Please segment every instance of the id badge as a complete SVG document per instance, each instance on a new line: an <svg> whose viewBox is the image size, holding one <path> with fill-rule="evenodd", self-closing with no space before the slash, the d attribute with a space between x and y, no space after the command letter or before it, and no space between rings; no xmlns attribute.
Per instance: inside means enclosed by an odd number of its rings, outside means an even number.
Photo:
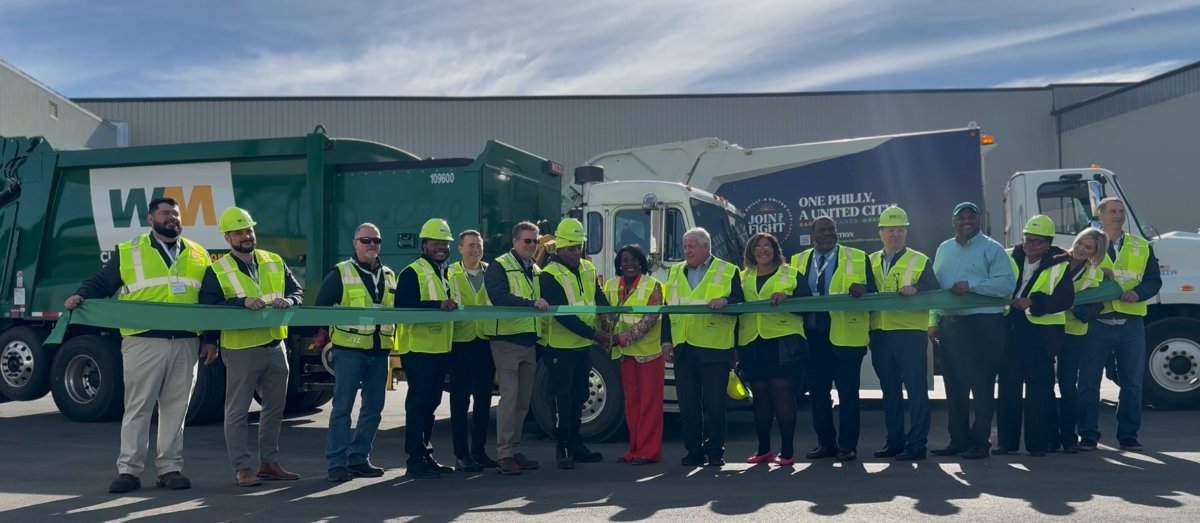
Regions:
<svg viewBox="0 0 1200 523"><path fill-rule="evenodd" d="M171 282L170 285L171 292L174 294L184 294L186 291L186 285L182 282Z"/></svg>
<svg viewBox="0 0 1200 523"><path fill-rule="evenodd" d="M382 304L374 303L372 305L372 308L376 309L380 309Z"/></svg>

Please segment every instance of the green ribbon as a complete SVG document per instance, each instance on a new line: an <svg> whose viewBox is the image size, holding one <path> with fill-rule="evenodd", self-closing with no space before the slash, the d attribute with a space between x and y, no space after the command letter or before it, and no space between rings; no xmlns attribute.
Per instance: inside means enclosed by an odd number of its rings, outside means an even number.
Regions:
<svg viewBox="0 0 1200 523"><path fill-rule="evenodd" d="M512 319L587 314L713 314L713 310L704 305L616 307L582 306L555 306L544 312L525 307L465 306L450 312L433 309L388 309L299 306L285 309L264 308L258 311L226 306L189 305L100 299L86 301L79 307L61 316L46 343L61 344L69 325L86 325L106 328L181 331L228 330L289 326L294 327L428 323L436 322ZM793 312L853 312L1002 307L1012 303L1007 299L986 297L974 294L954 295L945 289L906 297L893 292L868 294L854 300L847 295L818 296L791 298L774 307L765 300L726 306L719 313L734 314ZM1105 280L1100 286L1076 294L1075 304L1111 301L1120 297L1121 287L1114 282Z"/></svg>

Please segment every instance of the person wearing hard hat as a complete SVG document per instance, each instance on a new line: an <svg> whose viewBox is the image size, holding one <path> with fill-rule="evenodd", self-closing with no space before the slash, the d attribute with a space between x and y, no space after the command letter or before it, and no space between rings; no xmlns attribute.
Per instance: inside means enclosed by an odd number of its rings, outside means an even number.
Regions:
<svg viewBox="0 0 1200 523"><path fill-rule="evenodd" d="M612 341L608 332L597 328L599 324L596 314L583 314L574 316L558 316L542 319L541 344L550 350L543 357L549 376L548 390L556 413L553 434L556 440L556 462L559 469L574 469L576 463L598 462L603 459L602 454L590 450L582 443L581 428L582 407L589 397L589 375L591 371L591 347L597 343L608 350ZM556 252L549 257L539 277L542 296L550 306L607 306L608 302L597 282L597 271L590 261L582 259L585 239L582 223L572 218L564 218L555 231Z"/></svg>
<svg viewBox="0 0 1200 523"><path fill-rule="evenodd" d="M279 464L279 437L288 390L289 369L285 345L288 329L284 327L207 331L201 355L208 365L220 357L226 368L226 402L224 431L231 464L236 472L235 481L242 486L257 486L261 480L298 480L300 475L286 471ZM218 226L231 248L230 254L219 259L207 270L200 290L199 303L209 305L223 305L258 310L268 307L280 309L303 304L303 290L279 255L258 249L254 228L256 224L247 211L232 206L220 215ZM262 409L259 419L259 465L256 473L250 468L251 460L246 437L248 410L257 390L261 398Z"/></svg>
<svg viewBox="0 0 1200 523"><path fill-rule="evenodd" d="M484 331L486 321L455 321L454 326L450 373L450 404L452 437L456 459L455 469L468 472L480 472L485 468L496 468L496 463L485 452L495 372L495 367L488 338ZM451 298L462 305L477 307L488 305L488 296L484 281L488 264L481 261L484 253L481 234L474 229L458 233L458 250L463 260L450 265L447 271ZM473 399L474 403L470 424L467 416Z"/></svg>
<svg viewBox="0 0 1200 523"><path fill-rule="evenodd" d="M320 350L330 345L335 384L326 445L326 456L329 482L347 482L351 477L381 477L385 471L371 464L369 459L385 402L390 352L395 348L396 325L343 325L321 330L314 339L314 346ZM393 308L397 281L396 273L378 260L383 238L378 227L369 222L357 227L351 240L354 252L351 258L337 264L323 279L315 304L320 307ZM357 426L351 432L351 413L361 384L361 403Z"/></svg>
<svg viewBox="0 0 1200 523"><path fill-rule="evenodd" d="M992 419L995 409L995 384L1006 332L1002 306L931 310L927 335L935 345L935 353L942 361L948 407L948 429L951 441L947 447L930 451L934 456L951 456L962 455L964 459L984 459L989 455ZM940 286L956 295L971 293L998 298L1010 298L1016 286L1011 259L1000 244L980 231L980 208L975 203L965 202L957 205L952 212L952 224L957 234L940 245L934 257L933 269ZM974 410L974 423L970 418Z"/></svg>
<svg viewBox="0 0 1200 523"><path fill-rule="evenodd" d="M887 438L885 447L873 455L878 458L893 458L899 461L921 460L926 457L927 441L931 420L931 409L927 388L928 371L927 338L928 310L871 311L870 349L872 365L880 382L883 398ZM919 293L940 289L929 256L905 247L909 221L906 211L896 206L885 209L877 222L883 249L869 255L870 265L880 292L896 292L903 296L912 296ZM908 398L909 431L905 433L905 391Z"/></svg>
<svg viewBox="0 0 1200 523"><path fill-rule="evenodd" d="M869 342L870 312L818 312L807 315L804 327L810 350L807 368L809 389L812 400L812 422L818 437L818 446L805 456L810 460L835 457L838 461L856 460L860 431L860 399L861 367ZM819 217L811 224L815 247L792 256L790 265L808 279L813 295L847 294L855 300L867 292L876 293L875 275L868 269L866 252L839 244L836 224L830 217ZM839 426L835 428L833 417L831 391L836 386L839 399Z"/></svg>
<svg viewBox="0 0 1200 523"><path fill-rule="evenodd" d="M1065 339L1066 312L1074 303L1073 281L1069 276L1071 255L1053 243L1056 226L1048 216L1039 215L1031 218L1024 227L1024 241L1012 248L1011 254L1017 285L1012 304L1007 312L1006 348L999 372L999 388L997 418L997 446L991 453L997 455L1018 452L1023 419L1026 450L1034 457L1046 456L1052 432L1056 433L1057 407L1054 390L1055 380L1055 359L1061 350Z"/></svg>
<svg viewBox="0 0 1200 523"><path fill-rule="evenodd" d="M408 385L405 401L406 422L405 439L405 450L408 455L406 476L421 479L439 478L442 473L453 472L453 468L439 464L434 458L431 440L436 410L441 404L444 384L449 373L454 326L452 321L400 325L397 347ZM435 218L427 221L419 233L422 255L400 272L395 301L396 308L423 308L456 311L459 305L449 295L446 275L450 244L453 238L445 220Z"/></svg>
<svg viewBox="0 0 1200 523"><path fill-rule="evenodd" d="M127 493L139 487L148 449L151 419L156 403L159 411L156 467L158 475L156 486L173 490L190 488L190 480L183 475L183 430L193 384L200 344L200 332L121 329L122 366L125 389L120 452L117 462L118 476L109 486L110 493ZM179 204L172 198L156 198L149 202L150 232L117 246L118 255L111 258L101 271L84 282L65 304L67 311L76 308L88 299L101 299L115 296L120 300L166 303L198 304L200 284L211 260L203 247L182 237Z"/></svg>

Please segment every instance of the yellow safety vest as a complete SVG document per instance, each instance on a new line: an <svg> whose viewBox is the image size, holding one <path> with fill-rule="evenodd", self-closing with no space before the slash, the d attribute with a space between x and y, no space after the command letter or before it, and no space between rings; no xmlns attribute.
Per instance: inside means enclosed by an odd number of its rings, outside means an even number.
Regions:
<svg viewBox="0 0 1200 523"><path fill-rule="evenodd" d="M838 262L831 280L827 285L829 295L847 294L852 284L866 284L867 258L865 253L858 249L838 245ZM833 345L844 347L866 347L869 343L870 314L866 312L829 312L831 320L830 340ZM805 278L810 268L811 256L814 250L810 249L792 256L791 265L797 268Z"/></svg>
<svg viewBox="0 0 1200 523"><path fill-rule="evenodd" d="M738 270L734 265L714 257L702 280L695 288L691 290L683 269L687 264L679 263L671 268L666 286L665 302L670 305L703 305L714 299L730 297L732 289L732 282ZM672 345L677 345L685 343L697 347L716 349L732 349L735 342L735 326L737 322L737 316L716 313L710 314L687 314L670 316Z"/></svg>
<svg viewBox="0 0 1200 523"><path fill-rule="evenodd" d="M452 347L453 333L453 321L407 324L401 324L399 328L397 350L401 354L413 352L437 354L450 352ZM423 258L419 258L407 267L415 272L420 289L420 301L441 301L449 300L447 284L437 273L435 268Z"/></svg>
<svg viewBox="0 0 1200 523"><path fill-rule="evenodd" d="M477 293L470 281L465 269L460 262L456 262L447 269L447 278L449 282L452 299L465 306L482 306L488 304L486 287L481 287ZM468 342L478 339L488 339L484 333L486 321L480 320L472 321L454 321L453 342ZM488 265L481 262L481 270L486 271Z"/></svg>
<svg viewBox="0 0 1200 523"><path fill-rule="evenodd" d="M1054 288L1067 272L1068 263L1060 263L1053 266L1048 270L1044 270L1033 283L1028 294L1031 295L1037 291L1047 295L1052 295ZM1066 325L1066 314L1062 312L1049 314L1042 316L1033 316L1031 307L1024 311L1027 319L1032 323L1042 325ZM1019 298L1017 294L1021 289L1021 284L1018 267L1012 255L1014 248L1005 249L1009 256L1010 264L1013 270L1014 277L1017 281L1017 285L1013 295ZM1011 304L1005 307L1004 315L1007 316L1011 310Z"/></svg>
<svg viewBox="0 0 1200 523"><path fill-rule="evenodd" d="M757 338L774 339L793 334L804 336L803 319L792 312L781 312L777 313L759 313L743 314L739 316L738 346L747 346ZM764 284L760 292L757 286L757 274L755 270L743 271L741 279L745 302L769 300L773 293L782 293L790 298L798 285L799 271L788 265L780 265L775 272Z"/></svg>
<svg viewBox="0 0 1200 523"><path fill-rule="evenodd" d="M260 249L253 252L260 275L258 282L239 270L235 262L231 261L232 254L220 258L211 266L223 290L225 299L259 297L269 306L275 299L284 297L285 283L285 268L282 258L275 254ZM262 346L277 340L287 339L288 327L266 327L259 328L232 330L222 330L220 338L221 346L227 349L241 349ZM262 274L264 266L267 273Z"/></svg>
<svg viewBox="0 0 1200 523"><path fill-rule="evenodd" d="M874 274L878 292L898 292L902 287L913 285L919 280L929 260L928 256L909 248L906 253L891 266L885 276L882 267L884 251L879 251L870 255L871 268ZM928 327L929 310L915 310L913 311L874 311L870 313L870 329L887 331L904 330L918 330L925 331Z"/></svg>
<svg viewBox="0 0 1200 523"><path fill-rule="evenodd" d="M557 262L551 262L541 270L550 273L563 288L570 306L595 306L595 293L597 284L595 267L588 260L580 260L579 277L581 284L577 286L575 277L567 267ZM545 346L560 349L572 349L590 347L595 341L577 335L566 328L556 318L543 317L540 343ZM581 314L577 317L590 327L596 328L596 314Z"/></svg>
<svg viewBox="0 0 1200 523"><path fill-rule="evenodd" d="M1106 260L1111 262L1115 279L1120 285L1123 291L1130 291L1140 284L1148 265L1150 252L1150 244L1142 238L1125 233L1122 246L1115 262L1105 255ZM1139 316L1146 316L1148 311L1147 302L1126 303L1118 299L1110 302L1106 302L1101 313L1119 312L1125 314Z"/></svg>
<svg viewBox="0 0 1200 523"><path fill-rule="evenodd" d="M124 285L118 292L118 300L169 303L197 304L202 280L206 270L210 264L208 253L200 246L182 238L178 238L180 251L174 264L169 268L152 244L151 234L145 234L134 240L130 240L118 246L121 279ZM148 330L120 329L122 336L130 336L142 333Z"/></svg>
<svg viewBox="0 0 1200 523"><path fill-rule="evenodd" d="M332 343L340 347L363 349L374 349L373 338L378 327L380 336L380 348L390 350L395 349L396 326L392 324L386 325L351 325L330 327L331 339ZM342 297L337 307L348 307L365 308L374 306L368 289L362 279L354 260L346 260L337 265L342 284ZM393 308L397 281L395 273L389 267L381 266L381 273L384 280L383 296L377 308Z"/></svg>
<svg viewBox="0 0 1200 523"><path fill-rule="evenodd" d="M1094 265L1089 261L1085 261L1085 268L1078 279L1073 282L1074 289L1077 294L1082 291L1089 288L1098 287L1103 278L1103 274L1099 266ZM1071 335L1083 335L1087 333L1088 327L1087 323L1077 320L1071 310L1065 311L1065 333Z"/></svg>
<svg viewBox="0 0 1200 523"><path fill-rule="evenodd" d="M540 299L540 283L538 277L541 269L533 263L533 276L532 280L526 277L520 262L509 252L497 258L495 263L501 270L505 271L510 293L522 298L535 301ZM485 324L485 336L501 336L528 333L536 333L540 339L542 328L542 323L532 316L527 318L511 319L487 320ZM489 297L488 305L492 305ZM489 269L496 270L496 266Z"/></svg>
<svg viewBox="0 0 1200 523"><path fill-rule="evenodd" d="M617 359L622 356L651 356L661 352L661 330L662 322L660 321L640 339L627 347L620 347L614 339L612 350L612 358ZM639 279L637 286L626 298L622 306L646 306L656 287L661 287L661 283L648 275L642 275ZM615 334L621 334L641 321L643 314L621 314L617 319ZM621 276L606 281L604 291L610 302L614 306L621 302L619 292Z"/></svg>

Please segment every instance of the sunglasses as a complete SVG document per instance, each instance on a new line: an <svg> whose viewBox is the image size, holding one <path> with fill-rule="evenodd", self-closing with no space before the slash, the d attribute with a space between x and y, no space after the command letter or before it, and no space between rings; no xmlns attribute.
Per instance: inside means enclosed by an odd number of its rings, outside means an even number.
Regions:
<svg viewBox="0 0 1200 523"><path fill-rule="evenodd" d="M539 240L535 239L526 238L521 240L525 245L532 244L538 241Z"/></svg>
<svg viewBox="0 0 1200 523"><path fill-rule="evenodd" d="M378 245L382 243L382 238L361 237L356 239L358 242L369 245L373 244Z"/></svg>

